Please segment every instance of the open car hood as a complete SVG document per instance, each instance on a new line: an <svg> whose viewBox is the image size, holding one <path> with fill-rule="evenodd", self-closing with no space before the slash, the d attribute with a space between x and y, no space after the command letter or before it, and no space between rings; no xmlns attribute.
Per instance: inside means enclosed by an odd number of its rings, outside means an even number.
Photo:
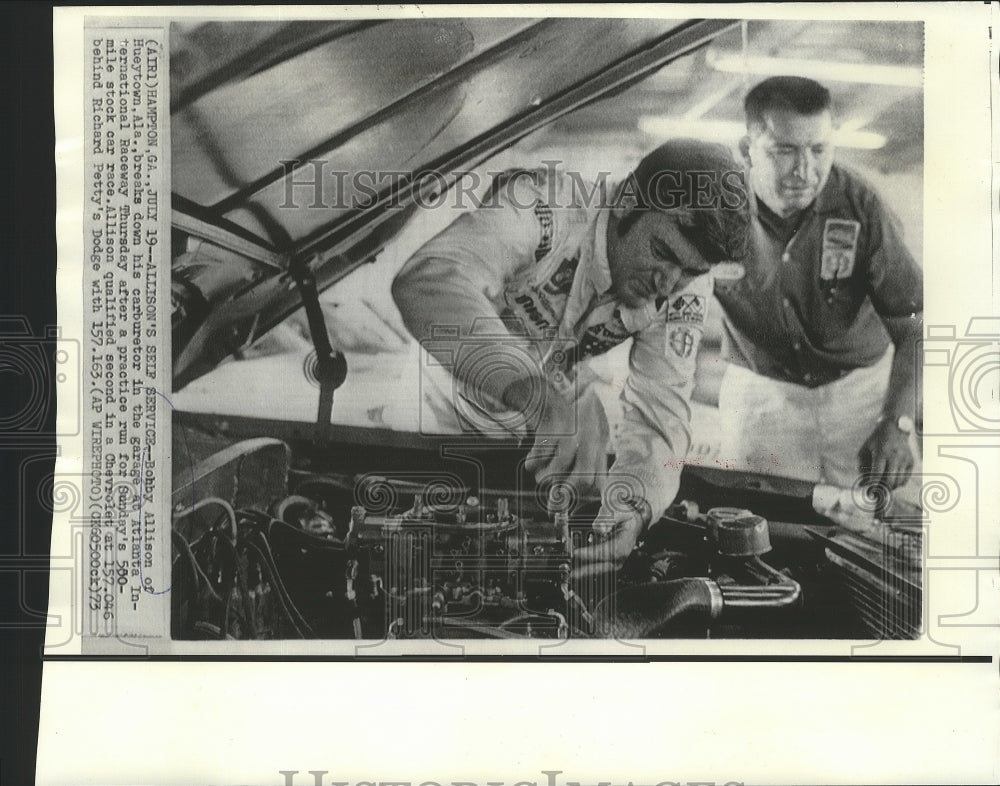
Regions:
<svg viewBox="0 0 1000 786"><path fill-rule="evenodd" d="M733 20L533 19L514 18L308 22L174 24L171 34L172 218L175 242L190 236L218 248L212 271L196 286L181 273L184 255L174 248L173 305L173 367L175 391L214 368L221 360L256 340L303 303L296 279L307 274L321 291L376 255L405 222L415 203L454 183L458 173L483 162L539 128L591 102L620 91L736 24ZM380 188L362 191L349 175L359 172L400 173Z"/></svg>

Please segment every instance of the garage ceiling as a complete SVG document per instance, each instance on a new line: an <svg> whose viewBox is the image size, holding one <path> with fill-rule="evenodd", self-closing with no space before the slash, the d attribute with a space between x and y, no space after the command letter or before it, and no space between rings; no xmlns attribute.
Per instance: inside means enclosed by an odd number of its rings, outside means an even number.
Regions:
<svg viewBox="0 0 1000 786"><path fill-rule="evenodd" d="M787 73L813 77L830 88L843 133L840 145L852 162L886 173L905 171L923 162L923 32L921 23L856 21L848 22L750 21L721 35L711 45L666 67L624 94L580 111L553 124L542 143L548 149L613 139L645 149L671 135L690 135L733 144L743 127L742 101L748 87L772 74Z"/></svg>

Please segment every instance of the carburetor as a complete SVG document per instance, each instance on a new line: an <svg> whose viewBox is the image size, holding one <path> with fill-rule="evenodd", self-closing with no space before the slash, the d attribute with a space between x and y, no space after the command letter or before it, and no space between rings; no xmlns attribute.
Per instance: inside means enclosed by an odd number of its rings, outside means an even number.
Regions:
<svg viewBox="0 0 1000 786"><path fill-rule="evenodd" d="M568 638L573 623L568 606L580 603L569 586L572 561L572 543L567 515L557 514L552 522L517 516L504 495L488 501L471 494L457 504L426 504L423 492L416 492L407 508L383 515L370 514L363 506L352 507L348 544L368 553L372 582L386 597L388 637L509 638L536 637Z"/></svg>

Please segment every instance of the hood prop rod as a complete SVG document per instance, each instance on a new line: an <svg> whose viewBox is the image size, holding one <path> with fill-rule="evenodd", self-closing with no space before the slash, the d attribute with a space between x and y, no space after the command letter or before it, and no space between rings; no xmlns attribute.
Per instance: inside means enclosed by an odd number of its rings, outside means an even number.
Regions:
<svg viewBox="0 0 1000 786"><path fill-rule="evenodd" d="M306 313L309 328L316 355L315 375L320 387L317 421L317 437L320 442L326 442L330 431L333 407L334 391L342 385L347 376L347 364L344 354L332 347L327 329L314 274L302 257L294 255L290 259L288 270L299 290Z"/></svg>

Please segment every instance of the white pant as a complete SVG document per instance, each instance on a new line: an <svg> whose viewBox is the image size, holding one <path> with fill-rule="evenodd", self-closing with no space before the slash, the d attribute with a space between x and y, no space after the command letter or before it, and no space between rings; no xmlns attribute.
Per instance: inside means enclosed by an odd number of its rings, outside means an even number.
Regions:
<svg viewBox="0 0 1000 786"><path fill-rule="evenodd" d="M881 413L890 373L893 353L891 348L880 361L871 367L857 369L831 383L813 388L767 378L740 366L730 365L724 375L719 395L722 435L719 462L730 469L778 475L850 488L859 476L859 451L876 426Z"/></svg>

